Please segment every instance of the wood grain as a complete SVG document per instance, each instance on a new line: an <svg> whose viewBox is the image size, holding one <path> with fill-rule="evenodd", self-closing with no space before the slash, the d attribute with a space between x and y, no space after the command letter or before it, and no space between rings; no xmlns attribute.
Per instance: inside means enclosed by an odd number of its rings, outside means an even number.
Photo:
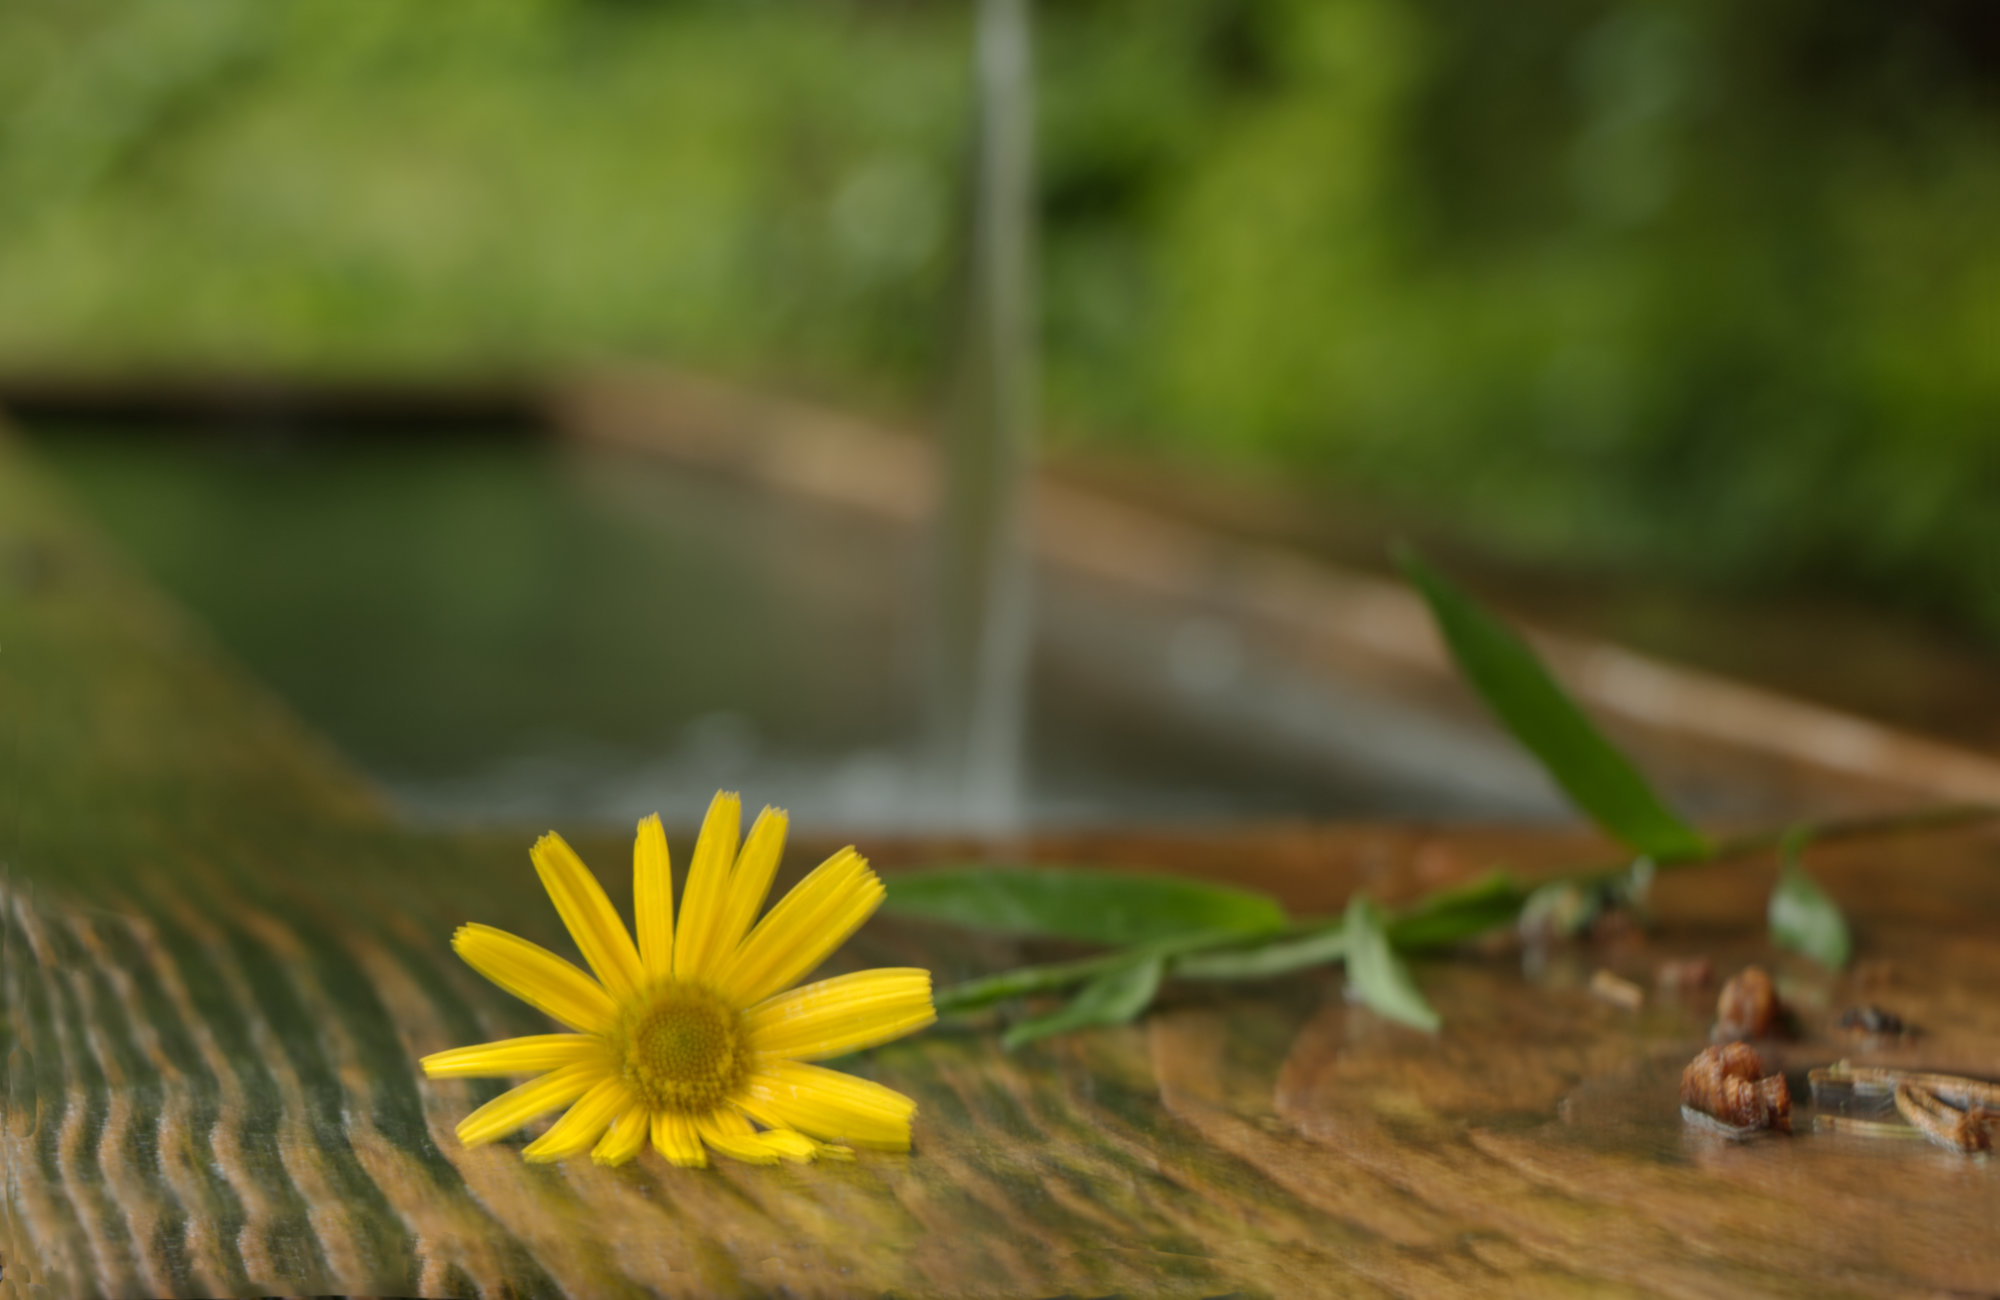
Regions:
<svg viewBox="0 0 2000 1300"><path fill-rule="evenodd" d="M447 1046L544 1028L536 1016L460 966L446 944L452 926L476 918L568 950L525 857L531 835L420 835L396 826L363 783L70 516L17 450L0 447L0 852L0 979L6 1014L4 1274L7 1295L1210 1295L1330 1296L1983 1294L2000 1280L2000 1168L1925 1146L1812 1134L1730 1147L1683 1131L1674 1099L1680 1065L1704 1042L1713 990L1678 998L1651 993L1653 965L1671 955L1771 964L1803 1030L1774 1054L1789 1075L1838 1058L2000 1073L2000 842L1964 831L1814 851L1809 864L1854 917L1861 965L1839 978L1769 950L1760 935L1768 862L1663 879L1654 932L1625 931L1525 968L1518 952L1455 956L1417 968L1447 1027L1431 1039L1344 1005L1337 971L1242 987L1175 986L1141 1025L1076 1035L1004 1055L986 1024L949 1025L846 1063L919 1100L915 1152L807 1168L525 1166L514 1142L466 1152L451 1127L498 1083L421 1080L414 1058ZM1333 909L1357 886L1394 900L1505 860L1526 871L1593 856L1591 841L1562 833L1297 826L1167 837L1083 833L1022 845L1031 856L1167 867L1272 889L1300 911ZM1061 951L878 920L838 957L836 969L917 962L947 981ZM1840 1010L1878 1001L1924 1029L1910 1041L1869 1045L1840 1035ZM628 839L573 837L626 908ZM1601 966L1649 988L1636 1013L1591 998L1588 977ZM915 842L863 846L892 868L967 847ZM800 843L787 858L793 878L831 844Z"/></svg>

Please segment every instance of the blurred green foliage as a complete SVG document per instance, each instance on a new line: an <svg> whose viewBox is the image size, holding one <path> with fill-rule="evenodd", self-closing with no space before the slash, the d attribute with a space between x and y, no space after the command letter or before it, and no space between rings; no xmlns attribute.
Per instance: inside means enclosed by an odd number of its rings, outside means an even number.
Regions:
<svg viewBox="0 0 2000 1300"><path fill-rule="evenodd" d="M1856 5L1710 0L1050 0L1039 7L1045 331L1050 420L1068 438L1104 438L1201 463L1322 482L1457 524L1503 552L1610 572L1642 568L1737 584L1808 582L1872 594L2000 635L2000 591L1985 570L2000 544L2000 13L1983 0ZM175 0L15 0L0 9L0 362L11 368L155 365L348 371L480 370L637 354L827 386L865 401L931 402L949 362L969 137L969 4L782 0Z"/></svg>

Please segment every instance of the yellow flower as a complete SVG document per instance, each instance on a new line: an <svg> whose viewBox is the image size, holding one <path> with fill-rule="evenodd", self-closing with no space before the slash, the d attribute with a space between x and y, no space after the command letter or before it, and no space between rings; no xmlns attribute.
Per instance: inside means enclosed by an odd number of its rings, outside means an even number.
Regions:
<svg viewBox="0 0 2000 1300"><path fill-rule="evenodd" d="M818 965L878 908L885 890L864 859L849 847L825 861L752 927L778 867L787 828L786 814L766 807L738 852L740 800L718 792L709 809L692 858L676 930L666 838L657 815L639 823L635 851L636 945L596 879L562 838L548 833L530 851L538 874L596 979L549 951L503 931L472 923L457 930L452 945L466 962L497 985L578 1032L518 1038L440 1052L421 1060L430 1077L500 1077L540 1074L473 1111L456 1129L466 1146L483 1145L560 1106L570 1109L522 1152L528 1161L557 1161L589 1151L597 1163L618 1165L641 1153L648 1138L673 1164L706 1165L705 1147L755 1163L851 1157L853 1147L907 1151L915 1103L884 1086L810 1064L912 1033L935 1020L929 972L919 969L871 969L783 991Z"/></svg>

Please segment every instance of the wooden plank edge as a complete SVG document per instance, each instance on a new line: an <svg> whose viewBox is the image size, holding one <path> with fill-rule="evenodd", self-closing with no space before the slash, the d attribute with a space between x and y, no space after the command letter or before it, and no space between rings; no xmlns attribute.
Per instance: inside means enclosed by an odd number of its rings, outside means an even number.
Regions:
<svg viewBox="0 0 2000 1300"><path fill-rule="evenodd" d="M1073 484L1045 470L1036 481L1034 546L1039 559L1057 569L1175 601L1226 609L1285 639L1347 658L1362 658L1441 687L1456 679L1420 599L1398 583L1264 546L1230 539ZM934 450L930 440L874 422L663 368L590 372L556 386L549 401L550 418L565 437L642 452L905 526L924 527L935 510ZM1675 665L1610 643L1530 627L1529 636L1584 705L1649 734L1704 744L1868 783L1890 797L2000 801L2000 758L1712 673Z"/></svg>

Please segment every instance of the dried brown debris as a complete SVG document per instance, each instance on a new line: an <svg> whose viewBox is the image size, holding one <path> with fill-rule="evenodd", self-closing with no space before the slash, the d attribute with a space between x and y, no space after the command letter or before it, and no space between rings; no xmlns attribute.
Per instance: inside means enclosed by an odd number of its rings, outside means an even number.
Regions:
<svg viewBox="0 0 2000 1300"><path fill-rule="evenodd" d="M1895 963L1886 959L1875 958L1857 962L1850 973L1850 981L1853 987L1862 990L1888 988L1898 983L1899 972Z"/></svg>
<svg viewBox="0 0 2000 1300"><path fill-rule="evenodd" d="M1717 1003L1717 1018L1712 1034L1713 1041L1726 1042L1774 1037L1783 1030L1784 1022L1783 1010L1770 975L1760 967L1750 966L1728 981L1722 990Z"/></svg>
<svg viewBox="0 0 2000 1300"><path fill-rule="evenodd" d="M1763 1063L1755 1050L1739 1042L1706 1048L1684 1070L1681 1089L1682 1107L1706 1115L1731 1129L1752 1131L1769 1129L1790 1132L1791 1104L1788 1087L1782 1074L1765 1075Z"/></svg>
<svg viewBox="0 0 2000 1300"><path fill-rule="evenodd" d="M1918 1135L1941 1147L1969 1154L1992 1151L1996 1134L2000 1132L2000 1084L1962 1076L1882 1067L1854 1066L1844 1062L1812 1070L1810 1076L1815 1106L1823 1110L1844 1107L1855 1098L1868 1099L1892 1098L1896 1110L1910 1127L1822 1115L1819 1121L1840 1131L1878 1137Z"/></svg>
<svg viewBox="0 0 2000 1300"><path fill-rule="evenodd" d="M1645 994L1641 986L1616 974L1608 969L1600 968L1593 974L1588 989L1596 998L1627 1010L1636 1010L1643 1006Z"/></svg>
<svg viewBox="0 0 2000 1300"><path fill-rule="evenodd" d="M1848 1008L1840 1017L1839 1026L1844 1031L1872 1037L1900 1036L1908 1032L1905 1022L1895 1013L1872 1004L1864 1004Z"/></svg>
<svg viewBox="0 0 2000 1300"><path fill-rule="evenodd" d="M1707 957L1668 959L1660 962L1655 969L1654 980L1656 987L1664 991L1690 990L1707 986L1713 980L1713 965Z"/></svg>
<svg viewBox="0 0 2000 1300"><path fill-rule="evenodd" d="M1992 1150L1993 1125L2000 1120L2000 1113L1974 1104L1962 1110L1950 1105L1934 1091L1904 1080L1895 1087L1894 1100L1900 1114L1934 1144L1969 1154Z"/></svg>

